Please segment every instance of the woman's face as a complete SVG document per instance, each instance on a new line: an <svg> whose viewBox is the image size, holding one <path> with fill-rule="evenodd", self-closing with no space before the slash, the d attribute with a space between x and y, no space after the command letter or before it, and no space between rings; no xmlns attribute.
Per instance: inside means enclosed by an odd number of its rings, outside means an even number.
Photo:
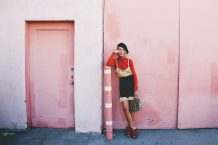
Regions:
<svg viewBox="0 0 218 145"><path fill-rule="evenodd" d="M119 51L118 54L120 57L124 57L126 54L125 50L121 47L118 47L117 50Z"/></svg>

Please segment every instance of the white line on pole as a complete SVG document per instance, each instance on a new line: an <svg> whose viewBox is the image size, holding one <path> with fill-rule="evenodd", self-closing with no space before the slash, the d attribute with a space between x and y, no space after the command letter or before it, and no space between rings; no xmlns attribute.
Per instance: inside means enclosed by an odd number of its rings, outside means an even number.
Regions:
<svg viewBox="0 0 218 145"><path fill-rule="evenodd" d="M112 125L112 121L106 121L106 125Z"/></svg>
<svg viewBox="0 0 218 145"><path fill-rule="evenodd" d="M111 74L111 70L104 70L104 73L107 74Z"/></svg>
<svg viewBox="0 0 218 145"><path fill-rule="evenodd" d="M112 103L105 103L105 108L112 108Z"/></svg>
<svg viewBox="0 0 218 145"><path fill-rule="evenodd" d="M104 89L106 91L111 91L111 86L105 86Z"/></svg>

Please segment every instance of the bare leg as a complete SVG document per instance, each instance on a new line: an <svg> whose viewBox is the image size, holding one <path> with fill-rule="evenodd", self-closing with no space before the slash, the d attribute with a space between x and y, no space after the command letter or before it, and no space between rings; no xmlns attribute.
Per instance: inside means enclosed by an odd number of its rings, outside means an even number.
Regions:
<svg viewBox="0 0 218 145"><path fill-rule="evenodd" d="M129 105L128 101L122 101L123 110L128 123L128 126L132 128L134 128L134 126L132 116L129 110Z"/></svg>

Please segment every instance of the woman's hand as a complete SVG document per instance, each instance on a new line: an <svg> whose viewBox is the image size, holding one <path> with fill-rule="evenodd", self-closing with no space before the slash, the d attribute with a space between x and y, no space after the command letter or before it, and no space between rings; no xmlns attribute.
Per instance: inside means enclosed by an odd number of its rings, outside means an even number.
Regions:
<svg viewBox="0 0 218 145"><path fill-rule="evenodd" d="M114 58L114 59L118 59L118 56L119 50L114 50L116 51L112 51L116 54Z"/></svg>
<svg viewBox="0 0 218 145"><path fill-rule="evenodd" d="M120 50L114 50L116 51L112 51L115 52L117 54L119 51Z"/></svg>

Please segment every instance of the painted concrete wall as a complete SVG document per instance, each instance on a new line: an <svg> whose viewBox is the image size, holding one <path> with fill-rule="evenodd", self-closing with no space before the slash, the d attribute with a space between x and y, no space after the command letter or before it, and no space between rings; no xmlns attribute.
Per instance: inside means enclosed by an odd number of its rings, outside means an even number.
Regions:
<svg viewBox="0 0 218 145"><path fill-rule="evenodd" d="M75 23L75 45L74 49L75 55L75 76L75 130L84 132L93 131L100 132L101 128L102 114L101 116L102 90L102 13L102 1L96 0L91 1L87 0L79 1L81 0L64 0L60 1L56 0L36 0L38 1L30 0L19 0L15 2L12 0L2 1L0 7L0 52L0 65L1 63L0 75L0 128L12 128L23 129L27 127L27 119L25 99L26 99L25 90L25 21L40 20L40 21L61 20L73 20Z"/></svg>
<svg viewBox="0 0 218 145"><path fill-rule="evenodd" d="M178 90L178 75L179 29L179 0L140 0L136 1L128 0L106 0L105 5L104 18L105 16L104 31L104 40L105 62L106 62L112 51L116 49L117 43L122 42L126 43L130 51L129 56L133 59L138 76L139 86L139 92L143 105L143 110L135 114L135 123L138 128L176 128L177 122L177 112ZM112 77L113 89L113 114L114 128L125 128L126 126L125 118L119 101L118 84L118 80L114 72Z"/></svg>
<svg viewBox="0 0 218 145"><path fill-rule="evenodd" d="M218 48L218 12L217 8L218 0L211 0L207 1L203 0L169 0L165 1L157 0L140 0L136 2L129 0L106 0L104 15L105 19L104 29L105 29L104 37L105 63L112 51L116 49L116 45L121 41L126 43L129 48L130 54L134 61L139 80L139 91L144 107L142 111L134 115L136 124L140 128L207 128L218 127L218 117L216 113L218 102ZM119 104L118 81L113 72L113 110L114 128L125 128L126 124L120 103Z"/></svg>
<svg viewBox="0 0 218 145"><path fill-rule="evenodd" d="M217 10L218 0L211 0L207 1L203 0L181 0L181 5L180 26L181 30L180 39L180 51L181 49L180 58L180 86L179 117L178 128L203 128L218 127L218 116L216 111L218 104L218 8Z"/></svg>

